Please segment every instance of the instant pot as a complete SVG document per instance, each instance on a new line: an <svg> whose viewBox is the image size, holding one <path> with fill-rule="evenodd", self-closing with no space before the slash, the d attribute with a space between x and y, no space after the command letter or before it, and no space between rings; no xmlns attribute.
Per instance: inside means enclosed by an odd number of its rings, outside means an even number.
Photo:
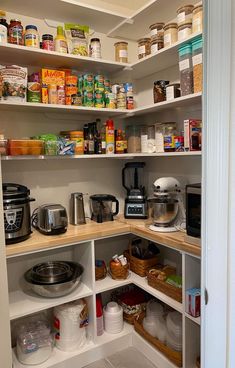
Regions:
<svg viewBox="0 0 235 368"><path fill-rule="evenodd" d="M26 239L30 236L31 232L31 223L30 202L36 200L29 197L30 195L30 190L25 186L13 183L2 183L3 195L4 222L5 238L6 244L10 244L15 243L22 241Z"/></svg>

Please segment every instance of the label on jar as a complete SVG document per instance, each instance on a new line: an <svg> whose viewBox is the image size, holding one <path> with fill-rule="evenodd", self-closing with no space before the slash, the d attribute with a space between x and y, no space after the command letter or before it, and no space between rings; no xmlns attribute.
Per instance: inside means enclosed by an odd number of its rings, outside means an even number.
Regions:
<svg viewBox="0 0 235 368"><path fill-rule="evenodd" d="M175 98L174 95L174 86L170 86L166 88L166 99L169 100L173 100Z"/></svg>
<svg viewBox="0 0 235 368"><path fill-rule="evenodd" d="M177 20L178 24L179 24L185 21L186 18L185 13L186 12L182 12L177 15Z"/></svg>
<svg viewBox="0 0 235 368"><path fill-rule="evenodd" d="M141 46L139 46L138 49L138 53L139 55L144 54L145 54L146 50L145 45Z"/></svg>
<svg viewBox="0 0 235 368"><path fill-rule="evenodd" d="M169 32L168 34L164 34L164 44L171 44L171 35Z"/></svg>
<svg viewBox="0 0 235 368"><path fill-rule="evenodd" d="M151 54L153 54L157 52L158 50L158 43L151 45Z"/></svg>
<svg viewBox="0 0 235 368"><path fill-rule="evenodd" d="M25 46L30 47L39 47L39 40L37 35L35 34L26 34L25 37Z"/></svg>
<svg viewBox="0 0 235 368"><path fill-rule="evenodd" d="M201 64L202 64L202 53L197 55L196 55L192 57L193 66L195 66Z"/></svg>
<svg viewBox="0 0 235 368"><path fill-rule="evenodd" d="M141 152L146 153L148 152L148 135L141 135Z"/></svg>
<svg viewBox="0 0 235 368"><path fill-rule="evenodd" d="M185 28L179 31L178 32L178 41L181 41L189 37L191 33L191 28Z"/></svg>
<svg viewBox="0 0 235 368"><path fill-rule="evenodd" d="M7 41L7 28L3 25L0 24L0 43L6 43Z"/></svg>
<svg viewBox="0 0 235 368"><path fill-rule="evenodd" d="M122 58L127 58L128 55L127 50L119 50L119 57Z"/></svg>
<svg viewBox="0 0 235 368"><path fill-rule="evenodd" d="M190 66L189 59L186 59L179 62L179 70L182 71L186 69L189 69L189 64Z"/></svg>
<svg viewBox="0 0 235 368"><path fill-rule="evenodd" d="M17 44L23 44L23 30L21 26L14 26L9 28L9 35L10 43Z"/></svg>
<svg viewBox="0 0 235 368"><path fill-rule="evenodd" d="M158 34L158 30L155 28L156 29L152 29L150 33L150 36L153 37Z"/></svg>

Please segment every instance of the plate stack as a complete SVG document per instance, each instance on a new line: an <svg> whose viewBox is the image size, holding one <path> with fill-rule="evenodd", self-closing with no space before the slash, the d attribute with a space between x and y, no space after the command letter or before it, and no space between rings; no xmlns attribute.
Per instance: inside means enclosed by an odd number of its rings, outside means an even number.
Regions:
<svg viewBox="0 0 235 368"><path fill-rule="evenodd" d="M166 338L167 346L176 351L182 351L182 317L180 313L176 312L170 312L167 316L166 322L167 326L167 333Z"/></svg>
<svg viewBox="0 0 235 368"><path fill-rule="evenodd" d="M119 333L122 331L123 327L123 310L121 306L120 306L115 302L109 302L103 310L104 314L104 327L106 332L113 334Z"/></svg>

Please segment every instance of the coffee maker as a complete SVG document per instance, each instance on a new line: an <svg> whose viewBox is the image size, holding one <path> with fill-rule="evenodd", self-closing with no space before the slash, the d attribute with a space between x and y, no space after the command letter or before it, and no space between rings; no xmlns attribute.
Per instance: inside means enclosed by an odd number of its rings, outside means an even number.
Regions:
<svg viewBox="0 0 235 368"><path fill-rule="evenodd" d="M147 219L147 200L146 195L145 188L142 182L144 177L144 173L143 170L145 166L145 162L132 162L130 163L126 163L122 171L122 184L124 188L125 188L127 192L127 196L125 200L125 204L124 215L125 218L134 219Z"/></svg>
<svg viewBox="0 0 235 368"><path fill-rule="evenodd" d="M96 194L91 196L90 197L91 215L91 219L97 222L98 223L100 223L108 221L112 221L114 220L114 216L118 214L119 210L119 202L116 198L115 196L108 194ZM115 211L113 211L113 203L115 203L116 207Z"/></svg>

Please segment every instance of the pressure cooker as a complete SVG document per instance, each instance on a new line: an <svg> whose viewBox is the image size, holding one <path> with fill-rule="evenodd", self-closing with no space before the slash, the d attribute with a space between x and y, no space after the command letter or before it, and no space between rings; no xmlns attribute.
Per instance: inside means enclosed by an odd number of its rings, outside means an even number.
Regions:
<svg viewBox="0 0 235 368"><path fill-rule="evenodd" d="M4 222L5 236L5 240L6 244L10 244L15 243L22 241L26 239L30 236L31 232L31 221L30 202L36 200L29 197L30 195L30 190L25 186L13 183L2 183L3 195Z"/></svg>

